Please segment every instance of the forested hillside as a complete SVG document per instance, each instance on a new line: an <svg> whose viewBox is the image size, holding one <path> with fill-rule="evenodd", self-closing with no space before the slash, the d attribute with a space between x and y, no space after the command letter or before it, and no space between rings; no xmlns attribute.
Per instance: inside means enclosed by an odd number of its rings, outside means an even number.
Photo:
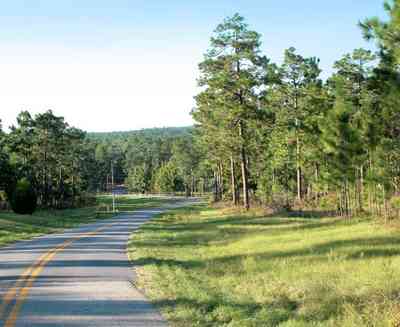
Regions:
<svg viewBox="0 0 400 327"><path fill-rule="evenodd" d="M128 131L101 132L92 132L87 134L88 138L95 140L103 140L113 141L118 139L121 140L127 139L134 136L145 137L153 137L166 138L177 137L187 135L192 132L193 128L191 125L186 127L174 127L154 128L150 128L138 130Z"/></svg>

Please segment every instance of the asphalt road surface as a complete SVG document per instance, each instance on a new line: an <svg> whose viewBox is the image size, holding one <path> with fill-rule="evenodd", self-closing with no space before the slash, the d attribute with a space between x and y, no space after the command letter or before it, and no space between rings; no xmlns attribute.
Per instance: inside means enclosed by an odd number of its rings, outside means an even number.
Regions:
<svg viewBox="0 0 400 327"><path fill-rule="evenodd" d="M82 227L68 230L61 234L48 235L29 241L19 242L11 246L0 248L0 326L7 327L83 327L98 326L103 327L168 326L162 317L133 285L135 277L133 268L127 256L126 249L130 234L143 223L155 215L172 207L183 206L183 202L161 208L140 210L130 213L122 214L116 217Z"/></svg>

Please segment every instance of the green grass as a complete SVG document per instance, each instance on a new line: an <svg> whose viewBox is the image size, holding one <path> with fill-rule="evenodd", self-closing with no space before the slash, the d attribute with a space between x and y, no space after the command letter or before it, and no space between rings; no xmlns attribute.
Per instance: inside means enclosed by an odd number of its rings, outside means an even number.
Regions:
<svg viewBox="0 0 400 327"><path fill-rule="evenodd" d="M355 219L348 221L336 218L317 218L274 216L259 212L239 213L225 209L213 209L203 206L176 210L165 214L143 226L130 240L129 248L131 258L139 268L139 284L174 326L283 326L287 327L314 326L399 326L400 318L400 239L398 230L367 219Z"/></svg>
<svg viewBox="0 0 400 327"><path fill-rule="evenodd" d="M98 212L99 207L104 208L112 202L111 196L100 196L97 198L98 206L74 209L56 210L38 210L32 215L20 215L10 212L0 211L0 247L16 241L28 239L45 234L61 231L62 229L75 227L84 224L94 222L100 219L108 218L112 217L113 212ZM166 202L171 202L167 199L142 197L124 196L118 196L117 201L117 209L120 211L130 211L142 208L154 207L159 206Z"/></svg>
<svg viewBox="0 0 400 327"><path fill-rule="evenodd" d="M115 202L116 204L116 209L120 212L127 212L132 211L143 208L149 208L154 207L161 206L166 203L170 203L172 201L171 198L165 197L140 196L130 195L118 195ZM104 195L97 198L102 210L112 210L112 195Z"/></svg>

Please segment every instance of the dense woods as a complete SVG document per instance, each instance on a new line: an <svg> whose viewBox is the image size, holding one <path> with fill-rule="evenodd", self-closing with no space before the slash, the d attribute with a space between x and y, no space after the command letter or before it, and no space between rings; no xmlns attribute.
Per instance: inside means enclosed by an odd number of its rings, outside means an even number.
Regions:
<svg viewBox="0 0 400 327"><path fill-rule="evenodd" d="M210 186L206 185L208 173L203 173L198 169L199 155L195 146L192 127L148 129L140 131L103 133L86 133L67 124L62 117L57 117L51 110L33 117L25 110L18 115L16 126L11 126L9 133L1 132L0 147L1 183L0 188L15 211L22 213L30 213L37 206L32 204L32 209L21 208L14 199L21 199L18 203L26 204L35 203L42 208L62 208L79 206L91 203L93 194L97 192L111 192L112 185L125 184L130 192L139 193L177 193L189 195L195 192L206 192Z"/></svg>
<svg viewBox="0 0 400 327"><path fill-rule="evenodd" d="M93 152L89 143L85 138L85 132L69 126L62 117L57 117L50 111L32 117L27 111L22 111L17 118L17 126L12 126L9 133L1 135L1 176L2 186L12 206L15 193L24 184L27 191L26 196L31 198L36 195L38 204L42 207L62 208L77 205L86 200L85 192L93 182L93 168L95 164ZM28 203L27 198L20 203Z"/></svg>
<svg viewBox="0 0 400 327"><path fill-rule="evenodd" d="M132 193L169 193L180 192L189 195L195 192L207 192L203 183L210 183L205 180L209 173L202 171L199 167L200 155L198 148L195 144L192 127L181 127L179 128L158 128L129 132L101 133L93 133L88 135L95 149L95 158L98 164L97 169L97 178L98 184L94 185L97 190L106 191L111 183L111 179L114 179L114 184L125 184ZM110 175L112 171L114 176Z"/></svg>
<svg viewBox="0 0 400 327"><path fill-rule="evenodd" d="M360 26L366 39L375 41L379 49L376 54L368 50L358 48L338 59L334 65L334 73L327 80L322 80L318 57L304 57L293 48L285 50L283 63L279 65L271 62L261 51L260 34L250 29L243 18L237 14L224 20L216 29L209 48L200 67L199 85L203 89L196 98L196 106L193 113L202 149L207 155L207 162L214 173L214 200L229 199L235 204L242 202L245 208L249 207L251 200L283 207L320 208L336 211L346 217L366 210L385 215L398 214L399 172L399 102L400 96L399 55L398 46L400 3L396 1L384 5L391 19L387 22L374 18L361 22Z"/></svg>

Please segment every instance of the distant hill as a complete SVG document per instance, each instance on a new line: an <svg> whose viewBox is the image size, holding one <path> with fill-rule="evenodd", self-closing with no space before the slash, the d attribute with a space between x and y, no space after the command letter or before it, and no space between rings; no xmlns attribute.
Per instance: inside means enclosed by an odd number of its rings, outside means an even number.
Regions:
<svg viewBox="0 0 400 327"><path fill-rule="evenodd" d="M171 137L183 136L190 133L193 129L193 126L189 126L185 127L174 127L154 128L150 128L138 130L128 131L101 132L91 132L86 134L90 139L99 140L107 140L126 139L134 136L147 137L151 138L158 137L166 138Z"/></svg>

